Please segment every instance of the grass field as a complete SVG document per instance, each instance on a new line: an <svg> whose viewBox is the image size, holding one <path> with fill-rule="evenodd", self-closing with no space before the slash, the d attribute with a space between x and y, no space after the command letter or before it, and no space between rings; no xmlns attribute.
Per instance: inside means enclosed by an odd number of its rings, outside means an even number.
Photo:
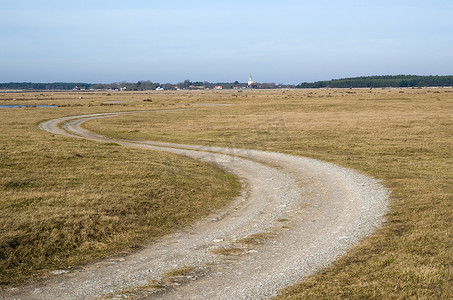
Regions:
<svg viewBox="0 0 453 300"><path fill-rule="evenodd" d="M48 95L42 100L25 100L30 94L13 94L9 96L19 99L12 104L58 104L65 107L53 108L0 108L0 278L0 285L13 284L47 275L54 270L67 270L106 256L129 253L156 238L188 224L223 206L239 192L240 184L235 177L220 170L214 166L171 154L122 147L116 144L104 144L53 135L38 129L37 124L41 121L67 115L73 115L117 109L117 106L103 105L105 95L95 95L87 100L79 99L80 95L68 94ZM153 108L151 103L145 102L147 108ZM6 104L11 101L3 100L0 104ZM0 94L0 99L10 95ZM57 99L45 100L46 97Z"/></svg>
<svg viewBox="0 0 453 300"><path fill-rule="evenodd" d="M69 105L31 117L25 110L14 112L2 111L9 121L1 121L4 126L14 128L11 132L2 131L2 153L28 158L32 161L41 161L33 156L38 149L65 150L58 159L62 162L73 154L74 149L88 149L83 153L78 153L103 168L109 160L104 152L115 151L117 162L126 161L131 152L150 156L140 151L51 136L39 132L31 125L43 119L79 113L178 107L195 108L190 110L153 112L94 120L83 125L91 130L116 137L269 150L316 158L354 169L382 180L392 193L384 226L327 269L317 273L300 284L283 290L281 298L345 298L444 299L453 298L453 190L453 89L357 89L351 90L316 90L232 91L121 93L108 95L104 93L45 95L22 101ZM9 168L19 174L5 181L2 174L2 193L7 193L10 185L19 190L36 191L32 184L19 182L24 178L40 178L28 175L27 169L35 167L23 163ZM186 167L197 172L201 176L207 172L200 163L186 162ZM230 198L236 189L228 190L228 184L236 182L229 177L230 183L217 183ZM196 103L229 103L234 105L218 107L198 107ZM18 95L1 95L0 100L13 97L30 97L30 94ZM135 167L128 170L118 170L118 177L125 172L142 172ZM41 179L43 185L53 185L50 177ZM2 172L7 169L10 159L2 160ZM92 149L99 149L99 157L90 157ZM86 174L79 174L79 184L83 184ZM23 205L11 212L28 211ZM17 188L9 182L15 178L19 183ZM218 173L219 180L225 179L223 173ZM59 195L66 188L54 191ZM11 137L21 137L13 143ZM18 202L10 199L7 205ZM11 234L9 227L5 227L6 233ZM202 165L214 173L214 169ZM106 103L106 101L128 101Z"/></svg>

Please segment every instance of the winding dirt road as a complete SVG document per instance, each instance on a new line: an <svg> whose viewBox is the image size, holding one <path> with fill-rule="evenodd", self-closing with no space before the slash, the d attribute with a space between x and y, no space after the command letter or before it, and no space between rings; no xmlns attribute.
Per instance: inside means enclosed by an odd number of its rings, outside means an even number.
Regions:
<svg viewBox="0 0 453 300"><path fill-rule="evenodd" d="M249 150L113 139L95 134L80 127L82 123L95 118L111 117L123 113L107 113L61 118L41 123L40 128L52 133L104 142L114 142L121 145L170 152L217 164L222 168L237 175L244 184L243 194L226 209L181 231L163 238L140 251L124 258L110 259L56 276L46 281L6 291L5 298L35 299L89 299L102 297L122 299L128 297L168 299L262 299L277 295L278 291L287 286L301 281L305 277L328 265L381 224L386 208L387 190L374 180L348 169L311 159L278 153Z"/></svg>

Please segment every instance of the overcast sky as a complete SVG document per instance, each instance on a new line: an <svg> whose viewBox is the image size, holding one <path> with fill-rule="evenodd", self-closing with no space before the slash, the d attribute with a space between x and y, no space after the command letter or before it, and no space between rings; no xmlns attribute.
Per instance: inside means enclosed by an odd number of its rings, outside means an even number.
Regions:
<svg viewBox="0 0 453 300"><path fill-rule="evenodd" d="M147 80L174 83L186 80L215 82L234 81L246 82L250 73L256 82L296 83L354 76L411 74L424 75L453 75L453 0L381 0L253 1L168 1L136 0L124 1L114 0L66 1L40 0L2 0L0 7L0 82L21 81L45 82L64 81L79 81L92 83Z"/></svg>

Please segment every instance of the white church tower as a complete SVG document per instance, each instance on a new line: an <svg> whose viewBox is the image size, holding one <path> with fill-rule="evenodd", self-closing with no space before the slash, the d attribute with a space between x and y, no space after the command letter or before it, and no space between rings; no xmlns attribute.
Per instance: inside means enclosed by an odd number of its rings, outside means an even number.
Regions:
<svg viewBox="0 0 453 300"><path fill-rule="evenodd" d="M250 86L255 82L253 82L251 74L250 75L248 82L248 86Z"/></svg>

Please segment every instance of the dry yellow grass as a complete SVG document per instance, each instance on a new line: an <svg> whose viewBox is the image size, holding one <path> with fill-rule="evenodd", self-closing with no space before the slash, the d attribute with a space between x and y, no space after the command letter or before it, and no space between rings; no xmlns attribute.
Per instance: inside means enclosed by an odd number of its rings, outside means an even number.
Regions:
<svg viewBox="0 0 453 300"><path fill-rule="evenodd" d="M149 162L149 152L126 149L112 145L101 145L51 136L34 128L39 120L82 113L177 107L209 102L235 104L227 107L209 107L183 111L163 111L91 121L85 125L93 130L117 137L251 148L276 151L317 158L355 169L383 180L392 193L387 221L382 228L328 268L310 277L301 284L282 291L282 298L305 298L328 299L343 298L444 299L453 298L453 210L452 206L453 166L453 91L449 89L364 90L331 90L218 92L112 93L88 93L0 94L0 103L57 104L66 106L57 110L1 110L2 137L1 144L2 215L1 242L16 233L27 238L27 226L11 228L9 223L12 218L46 224L33 214L40 211L40 206L49 206L54 218L63 220L71 212L84 211L85 203L96 203L99 190L109 192L112 186L102 186L106 180L97 179L101 185L92 186L85 180L94 174L99 177L113 169L118 170L117 177L144 172L139 169L143 162ZM173 164L177 158L163 156L157 165L173 172L187 172L198 169L200 177L208 171L195 162ZM22 273L8 273L8 281L32 276L36 271L17 259L14 267ZM63 240L55 233L34 240L30 248L41 252L40 241L52 237L56 240ZM57 259L53 265L38 265L38 271L68 266ZM94 249L104 247L102 236L100 240L85 246ZM141 185L146 186L148 178L124 189L128 192ZM90 217L93 213L73 219L91 225ZM100 232L108 232L110 222L99 222ZM68 199L79 204L69 209L66 205ZM81 201L79 195L91 190L85 201ZM87 165L96 161L101 162L90 170ZM128 207L122 202L117 202L120 210ZM74 254L67 253L67 261L72 262ZM129 168L120 162L136 162ZM132 241L124 240L124 245L135 245ZM43 232L53 233L43 225ZM6 214L6 206L13 215ZM76 175L70 175L72 170L77 170ZM110 103L105 101L128 101Z"/></svg>
<svg viewBox="0 0 453 300"><path fill-rule="evenodd" d="M231 256L236 256L245 254L247 249L243 248L234 247L230 247L228 248L219 248L211 250L211 252L218 255Z"/></svg>
<svg viewBox="0 0 453 300"><path fill-rule="evenodd" d="M101 93L92 95L67 93L54 93L36 101L31 94L0 94L0 104L60 104L60 108L0 108L0 286L48 275L50 271L57 269L65 270L107 256L130 252L158 237L184 226L224 205L237 194L240 185L237 179L214 166L171 154L121 147L116 144L104 144L52 135L37 128L37 124L44 120L69 115L118 110L118 105L106 106L103 102L111 98ZM120 106L121 110L157 108L155 104L141 101L149 97L145 94L129 94L127 100L132 100L133 104Z"/></svg>
<svg viewBox="0 0 453 300"><path fill-rule="evenodd" d="M154 103L164 102L181 103L209 102L232 103L230 107L202 108L185 111L172 111L98 120L86 124L90 129L117 137L251 148L276 151L317 158L355 169L380 179L392 192L387 219L382 228L328 268L310 277L302 283L282 291L281 298L296 299L300 298L333 299L340 298L453 299L453 198L452 194L453 178L453 89L372 89L355 90L252 91L238 92L197 92L164 93L153 95Z"/></svg>
<svg viewBox="0 0 453 300"><path fill-rule="evenodd" d="M181 285L204 276L209 272L209 266L203 267L182 267L173 269L164 274L160 280L149 280L147 284L142 286L122 290L107 294L100 297L97 299L136 299L159 298L159 292Z"/></svg>
<svg viewBox="0 0 453 300"><path fill-rule="evenodd" d="M222 248L211 249L211 252L215 254L227 256L237 256L249 253L250 250L253 250L274 236L276 235L271 232L262 232L260 233L256 233L240 239L235 241L232 245Z"/></svg>

